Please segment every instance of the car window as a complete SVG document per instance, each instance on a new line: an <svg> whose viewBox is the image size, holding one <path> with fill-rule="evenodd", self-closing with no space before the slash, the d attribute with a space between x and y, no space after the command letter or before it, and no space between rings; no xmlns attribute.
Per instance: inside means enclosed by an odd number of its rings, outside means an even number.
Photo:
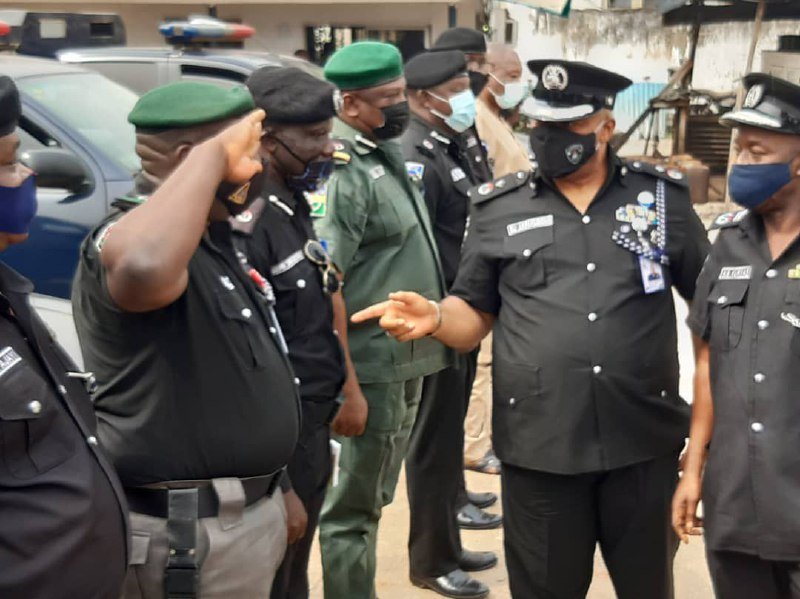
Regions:
<svg viewBox="0 0 800 599"><path fill-rule="evenodd" d="M129 62L114 62L108 63L92 62L81 65L96 71L114 81L121 84L139 94L143 94L159 85L158 74L159 63Z"/></svg>
<svg viewBox="0 0 800 599"><path fill-rule="evenodd" d="M246 81L246 75L244 74L222 68L207 67L192 65L181 65L181 80L186 81L195 81L213 84L227 89L241 85Z"/></svg>
<svg viewBox="0 0 800 599"><path fill-rule="evenodd" d="M110 159L131 173L140 169L139 159L135 152L135 135L133 126L126 119L139 97L134 92L96 73L72 73L67 74L47 75L19 79L16 84L27 97L64 123L67 127L77 131L91 144L101 151Z"/></svg>

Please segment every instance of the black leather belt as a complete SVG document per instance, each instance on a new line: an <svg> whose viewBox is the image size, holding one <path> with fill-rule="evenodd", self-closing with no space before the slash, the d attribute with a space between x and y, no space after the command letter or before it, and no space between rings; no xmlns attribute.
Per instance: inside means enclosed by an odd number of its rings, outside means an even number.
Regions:
<svg viewBox="0 0 800 599"><path fill-rule="evenodd" d="M167 519L169 512L169 488L125 487L125 492L131 512ZM262 498L272 496L279 483L283 470L270 475L241 479L245 495L245 506L249 506ZM198 496L197 518L214 517L218 515L219 507L219 501L210 480L206 483L197 485Z"/></svg>

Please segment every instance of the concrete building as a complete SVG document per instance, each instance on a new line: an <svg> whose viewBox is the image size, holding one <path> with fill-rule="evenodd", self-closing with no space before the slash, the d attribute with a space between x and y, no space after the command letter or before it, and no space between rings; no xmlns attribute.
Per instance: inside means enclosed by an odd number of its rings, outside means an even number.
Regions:
<svg viewBox="0 0 800 599"><path fill-rule="evenodd" d="M256 28L256 35L245 43L245 48L290 54L299 49L326 52L334 45L361 39L380 39L396 43L405 54L410 54L426 46L444 30L455 25L473 27L482 22L482 0L314 0L247 0L243 1L217 0L213 3L201 3L182 0L167 2L152 0L117 2L106 0L84 0L80 2L63 2L54 0L0 1L0 8L64 12L110 12L119 14L125 23L129 45L160 45L164 43L158 32L158 24L164 20L185 18L188 14L208 14L213 11L221 19L246 23Z"/></svg>

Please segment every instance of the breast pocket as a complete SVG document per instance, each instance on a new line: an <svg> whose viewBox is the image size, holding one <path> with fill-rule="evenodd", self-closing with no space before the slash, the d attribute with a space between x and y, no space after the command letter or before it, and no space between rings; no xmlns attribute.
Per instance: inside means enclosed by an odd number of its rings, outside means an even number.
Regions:
<svg viewBox="0 0 800 599"><path fill-rule="evenodd" d="M796 281L790 281L788 285L785 300L785 309L780 316L782 321L781 324L787 326L791 326L793 330L790 344L795 356L800 357L800 282Z"/></svg>
<svg viewBox="0 0 800 599"><path fill-rule="evenodd" d="M261 319L254 308L248 305L240 295L234 290L218 291L216 297L218 308L227 331L226 338L232 349L241 360L249 369L256 369L264 366L266 346L268 342L267 335Z"/></svg>
<svg viewBox="0 0 800 599"><path fill-rule="evenodd" d="M317 267L304 260L287 271L272 277L273 284L277 300L277 316L286 337L293 337L303 329L312 310L320 308L314 301L319 301L320 293L320 277Z"/></svg>
<svg viewBox="0 0 800 599"><path fill-rule="evenodd" d="M15 478L28 479L48 471L66 461L75 452L75 435L67 415L56 405L57 400L45 380L24 361L20 361L6 371L0 379L0 435L2 439L2 458L9 473Z"/></svg>
<svg viewBox="0 0 800 599"><path fill-rule="evenodd" d="M383 226L385 238L399 235L406 236L410 230L418 225L418 219L413 204L414 199L403 189L386 188L389 186L382 186L375 189L379 199L378 207L379 217Z"/></svg>
<svg viewBox="0 0 800 599"><path fill-rule="evenodd" d="M507 235L503 241L503 251L505 256L512 261L504 272L504 276L510 277L514 287L524 294L533 292L547 283L548 260L546 256L546 249L554 243L554 231L552 226L527 231L514 235Z"/></svg>
<svg viewBox="0 0 800 599"><path fill-rule="evenodd" d="M729 351L736 348L741 340L747 293L749 288L749 281L719 281L712 290L708 298L710 304L709 309L711 316L711 329L710 345L718 350Z"/></svg>

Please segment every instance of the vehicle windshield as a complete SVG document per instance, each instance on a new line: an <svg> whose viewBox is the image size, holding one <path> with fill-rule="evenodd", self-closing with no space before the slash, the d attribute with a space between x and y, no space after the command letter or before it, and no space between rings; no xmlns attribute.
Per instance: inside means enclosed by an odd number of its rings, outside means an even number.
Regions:
<svg viewBox="0 0 800 599"><path fill-rule="evenodd" d="M67 74L20 78L17 83L22 92L72 129L78 131L85 139L126 170L133 173L140 169L140 161L135 152L135 129L126 118L139 98L134 92L96 73L72 73Z"/></svg>

